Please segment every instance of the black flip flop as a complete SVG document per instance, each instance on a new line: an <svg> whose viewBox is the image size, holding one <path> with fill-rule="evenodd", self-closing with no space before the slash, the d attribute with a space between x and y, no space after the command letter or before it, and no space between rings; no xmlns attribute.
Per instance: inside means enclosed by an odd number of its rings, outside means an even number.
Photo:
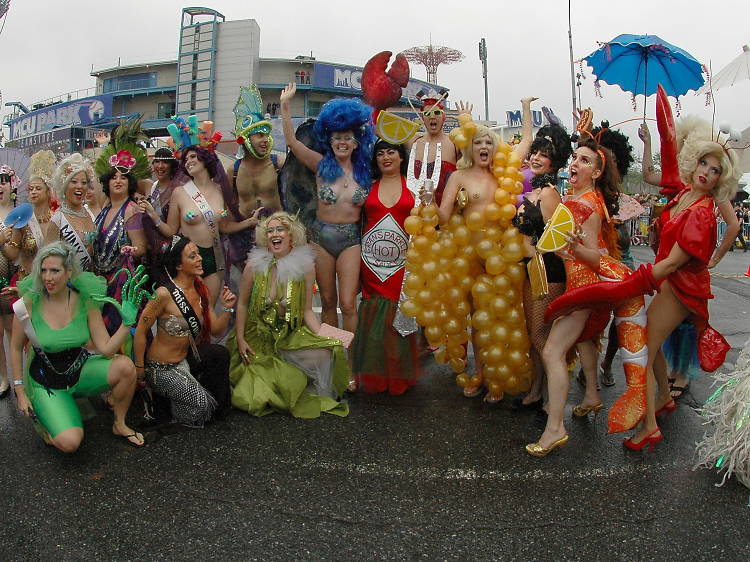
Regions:
<svg viewBox="0 0 750 562"><path fill-rule="evenodd" d="M132 433L127 435L116 434L112 433L116 437L120 438L125 441L125 443L134 448L141 448L146 445L146 441L145 436L140 432L136 431ZM143 443L139 444L134 442L129 439L134 437L138 438L139 435L142 442Z"/></svg>

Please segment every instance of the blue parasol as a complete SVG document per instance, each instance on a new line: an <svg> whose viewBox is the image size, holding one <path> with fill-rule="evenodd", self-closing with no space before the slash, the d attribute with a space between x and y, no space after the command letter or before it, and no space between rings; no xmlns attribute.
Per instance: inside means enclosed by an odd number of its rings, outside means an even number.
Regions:
<svg viewBox="0 0 750 562"><path fill-rule="evenodd" d="M704 68L692 55L654 35L640 35L622 34L603 44L594 52L583 59L592 69L597 79L595 85L598 89L598 81L618 86L624 91L637 95L649 96L656 92L658 84L662 84L668 96L677 98L691 90L696 90L704 84L705 80L703 76Z"/></svg>

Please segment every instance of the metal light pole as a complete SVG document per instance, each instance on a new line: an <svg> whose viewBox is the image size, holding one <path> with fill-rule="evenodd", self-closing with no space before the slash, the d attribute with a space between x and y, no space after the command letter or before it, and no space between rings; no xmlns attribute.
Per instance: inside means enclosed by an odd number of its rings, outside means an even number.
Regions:
<svg viewBox="0 0 750 562"><path fill-rule="evenodd" d="M482 38L479 43L479 58L482 63L483 74L484 82L485 106L485 121L489 121L488 108L488 97L487 74L487 54L486 43L485 38Z"/></svg>
<svg viewBox="0 0 750 562"><path fill-rule="evenodd" d="M570 65L571 83L571 87L573 110L573 130L575 130L576 124L575 116L577 109L576 91L575 90L576 86L574 66L572 37L571 16L571 0L568 0L568 33L569 43Z"/></svg>

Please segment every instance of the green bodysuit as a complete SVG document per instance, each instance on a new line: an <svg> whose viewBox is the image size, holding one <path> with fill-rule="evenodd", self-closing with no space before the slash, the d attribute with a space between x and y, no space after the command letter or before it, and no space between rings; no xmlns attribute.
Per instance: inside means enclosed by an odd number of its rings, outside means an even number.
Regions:
<svg viewBox="0 0 750 562"><path fill-rule="evenodd" d="M111 389L107 379L111 360L99 355L92 355L86 359L77 382L66 389L47 389L29 375L29 367L35 355L33 349L29 346L30 351L26 362L23 380L26 394L39 421L53 438L61 432L72 427L83 427L80 413L75 401L75 396L87 396L98 395ZM90 297L106 295L106 283L104 279L91 273L82 273L70 281L72 285L79 294L76 312L70 322L60 330L49 328L42 315L43 295L33 287L33 277L29 276L18 284L19 293L25 301L37 339L42 350L48 353L55 353L84 346L90 339L87 313L93 307L98 311L102 307Z"/></svg>

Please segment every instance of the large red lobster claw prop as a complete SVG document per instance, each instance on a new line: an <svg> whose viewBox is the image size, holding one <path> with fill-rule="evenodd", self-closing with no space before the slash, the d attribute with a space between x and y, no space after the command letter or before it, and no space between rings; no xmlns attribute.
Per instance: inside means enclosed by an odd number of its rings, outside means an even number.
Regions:
<svg viewBox="0 0 750 562"><path fill-rule="evenodd" d="M657 90L656 110L657 126L660 135L661 151L661 166L662 170L660 185L663 189L659 193L668 197L674 196L681 190L683 185L680 178L677 157L677 143L674 119L667 95L663 87L659 84Z"/></svg>
<svg viewBox="0 0 750 562"><path fill-rule="evenodd" d="M395 57L390 69L386 72L387 65L392 55L391 51L383 51L372 57L366 64L362 73L361 84L365 102L377 109L384 110L398 102L402 95L402 89L408 85L410 74L409 64L405 56L400 53Z"/></svg>
<svg viewBox="0 0 750 562"><path fill-rule="evenodd" d="M629 276L621 281L603 281L568 290L549 305L545 312L545 322L550 322L559 317L580 309L596 309L600 307L614 308L617 304L634 297L647 294L651 295L660 289L661 283L654 278L652 271L652 264L648 263L642 265Z"/></svg>

